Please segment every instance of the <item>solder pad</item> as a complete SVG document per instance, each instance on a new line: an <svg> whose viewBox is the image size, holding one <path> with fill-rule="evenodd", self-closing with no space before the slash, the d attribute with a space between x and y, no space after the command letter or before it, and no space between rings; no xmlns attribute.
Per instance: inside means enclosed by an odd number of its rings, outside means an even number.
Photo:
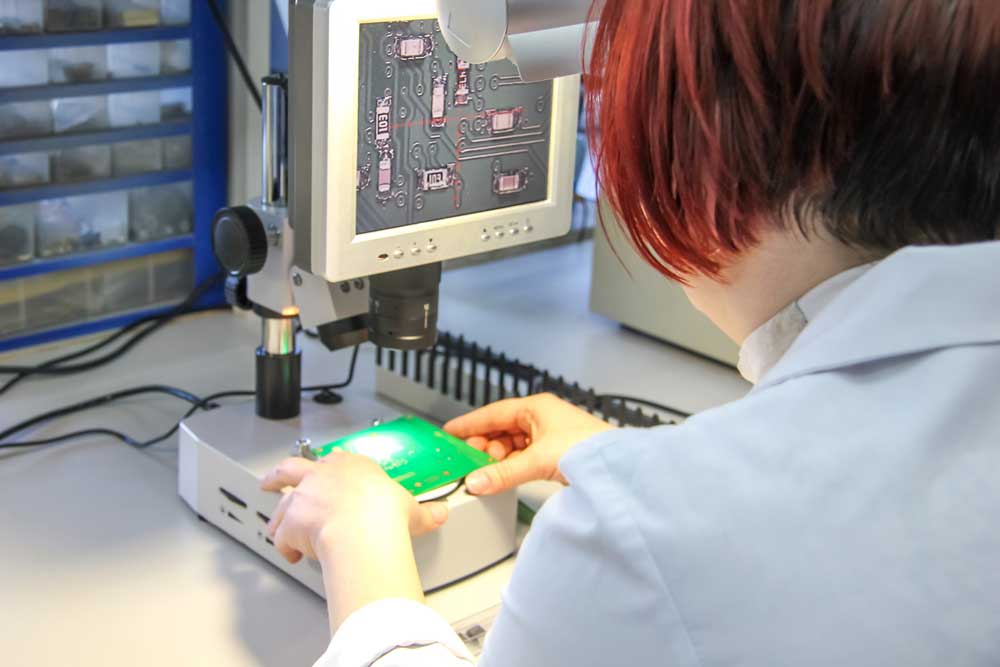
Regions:
<svg viewBox="0 0 1000 667"><path fill-rule="evenodd" d="M369 428L314 449L313 453L320 459L337 450L364 455L376 461L390 477L416 496L462 480L470 472L494 462L492 458L430 423L413 416L405 416L390 422Z"/></svg>
<svg viewBox="0 0 1000 667"><path fill-rule="evenodd" d="M356 233L361 234L541 201L547 198L553 97L553 82L522 84L514 65L507 60L475 66L458 59L446 45L436 20L423 20L367 23L360 26L358 157Z"/></svg>

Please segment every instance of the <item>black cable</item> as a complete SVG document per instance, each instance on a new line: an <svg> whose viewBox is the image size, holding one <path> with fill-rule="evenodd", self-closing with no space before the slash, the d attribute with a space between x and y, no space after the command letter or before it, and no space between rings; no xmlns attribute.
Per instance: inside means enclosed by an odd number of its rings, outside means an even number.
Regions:
<svg viewBox="0 0 1000 667"><path fill-rule="evenodd" d="M249 92L257 105L258 109L262 110L262 101L261 96L239 51L222 13L215 0L207 0L215 23L222 34L225 46L229 54L234 61Z"/></svg>
<svg viewBox="0 0 1000 667"><path fill-rule="evenodd" d="M114 361L144 339L172 320L179 316L193 312L198 300L224 277L219 273L203 281L182 302L166 313L140 318L107 337L81 350L54 358L35 366L0 366L0 374L15 374L7 382L0 386L0 395L4 394L21 381L33 375L67 375L86 371ZM73 361L104 348L137 329L142 329L119 347L101 357L77 364L66 365L66 362Z"/></svg>
<svg viewBox="0 0 1000 667"><path fill-rule="evenodd" d="M33 447L65 442L92 435L103 435L115 438L134 448L143 449L168 439L176 433L182 421L200 410L217 408L216 401L223 398L255 396L255 392L247 390L227 390L201 398L184 390L164 385L150 385L115 392L47 412L13 426L0 433L0 450ZM163 393L188 401L192 406L179 421L167 431L149 440L141 441L118 431L103 428L87 429L45 439L29 441L2 442L7 438L36 425L86 410L107 405L121 399L148 393ZM346 380L335 384L306 387L302 391L325 391L345 388L353 382L360 346L354 347Z"/></svg>
<svg viewBox="0 0 1000 667"><path fill-rule="evenodd" d="M165 385L148 385L129 389L121 390L52 410L24 421L0 432L0 441L39 424L73 414L102 406L135 396L154 393L165 394L191 403L197 407L206 405L206 400L182 389ZM81 434L89 435L99 431L111 435L120 436L123 441L134 446L138 446L138 441L108 429L91 429L68 435L48 440L62 439L72 435L79 438ZM29 442L3 443L0 448L35 446ZM37 441L38 445L46 441Z"/></svg>
<svg viewBox="0 0 1000 667"><path fill-rule="evenodd" d="M360 348L360 345L356 345L353 349L352 356L349 364L348 375L346 379L340 383L329 385L321 385L308 387L304 387L301 391L316 391L320 392L341 389L345 388L350 385L353 381Z"/></svg>
<svg viewBox="0 0 1000 667"><path fill-rule="evenodd" d="M600 401L604 400L613 401L630 402L649 407L658 410L675 414L684 418L692 417L692 413L687 412L659 403L645 399L630 396L613 394L602 394L595 397Z"/></svg>

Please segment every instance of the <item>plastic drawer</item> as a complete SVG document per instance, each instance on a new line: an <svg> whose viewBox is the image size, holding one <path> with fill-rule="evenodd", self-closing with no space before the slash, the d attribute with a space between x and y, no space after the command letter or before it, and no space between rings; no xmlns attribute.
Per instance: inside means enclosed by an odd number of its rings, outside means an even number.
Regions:
<svg viewBox="0 0 1000 667"><path fill-rule="evenodd" d="M46 185L51 181L49 153L43 152L0 156L0 189L19 187Z"/></svg>
<svg viewBox="0 0 1000 667"><path fill-rule="evenodd" d="M55 151L52 156L53 179L59 183L71 183L111 177L111 147L107 145L93 145Z"/></svg>
<svg viewBox="0 0 1000 667"><path fill-rule="evenodd" d="M105 0L105 22L108 27L121 28L149 27L159 25L161 20L161 0Z"/></svg>
<svg viewBox="0 0 1000 667"><path fill-rule="evenodd" d="M34 257L34 240L36 215L37 207L35 203L0 207L0 266L29 261Z"/></svg>
<svg viewBox="0 0 1000 667"><path fill-rule="evenodd" d="M160 74L161 48L159 42L140 42L136 43L107 44L107 60L109 76L116 79L134 77L155 76Z"/></svg>
<svg viewBox="0 0 1000 667"><path fill-rule="evenodd" d="M165 41L160 43L160 72L165 75L173 75L185 73L191 71L191 44L190 40L185 39L181 40Z"/></svg>
<svg viewBox="0 0 1000 667"><path fill-rule="evenodd" d="M163 169L163 153L161 140L156 139L115 143L111 146L113 173L117 176L122 176L159 171Z"/></svg>
<svg viewBox="0 0 1000 667"><path fill-rule="evenodd" d="M4 337L21 332L27 328L27 323L24 302L24 286L22 280L12 280L0 282L0 337Z"/></svg>
<svg viewBox="0 0 1000 667"><path fill-rule="evenodd" d="M52 103L53 130L57 133L89 131L106 129L109 125L109 116L108 101L105 96L86 96L56 99Z"/></svg>
<svg viewBox="0 0 1000 667"><path fill-rule="evenodd" d="M37 254L42 257L61 255L113 246L127 242L128 197L126 192L111 192L42 201L38 205L38 222L36 228Z"/></svg>
<svg viewBox="0 0 1000 667"><path fill-rule="evenodd" d="M0 139L20 138L51 134L53 127L53 119L51 106L48 101L31 101L0 104Z"/></svg>
<svg viewBox="0 0 1000 667"><path fill-rule="evenodd" d="M49 53L43 49L34 50L21 50L0 52L0 88L44 85L49 83ZM4 3L0 1L0 8Z"/></svg>
<svg viewBox="0 0 1000 667"><path fill-rule="evenodd" d="M132 190L129 194L130 220L130 237L133 242L144 242L192 233L193 225L193 211L192 188L191 183L181 183Z"/></svg>
<svg viewBox="0 0 1000 667"><path fill-rule="evenodd" d="M32 34L42 32L44 4L41 0L4 0L0 5L0 34L4 35L21 34Z"/></svg>
<svg viewBox="0 0 1000 667"><path fill-rule="evenodd" d="M152 302L157 304L170 303L180 301L187 297L194 288L194 271L193 262L190 252L183 251L175 253L167 253L150 257L152 268Z"/></svg>
<svg viewBox="0 0 1000 667"><path fill-rule="evenodd" d="M115 128L152 124L160 122L160 94L156 91L112 94L108 96L108 102L110 121L111 126Z"/></svg>
<svg viewBox="0 0 1000 667"><path fill-rule="evenodd" d="M103 25L102 0L46 0L45 29L50 32L85 31L102 29Z"/></svg>
<svg viewBox="0 0 1000 667"><path fill-rule="evenodd" d="M48 56L48 65L50 83L78 83L105 80L108 76L108 70L105 46L101 45L50 49Z"/></svg>
<svg viewBox="0 0 1000 667"><path fill-rule="evenodd" d="M36 330L49 328L86 319L88 315L89 272L86 268L40 275L24 281L25 330Z"/></svg>
<svg viewBox="0 0 1000 667"><path fill-rule="evenodd" d="M192 167L192 145L190 135L182 135L180 136L163 138L163 168L171 170L176 169L186 169Z"/></svg>
<svg viewBox="0 0 1000 667"><path fill-rule="evenodd" d="M92 268L90 315L99 316L142 308L151 303L152 293L150 287L150 258L144 257L120 261Z"/></svg>

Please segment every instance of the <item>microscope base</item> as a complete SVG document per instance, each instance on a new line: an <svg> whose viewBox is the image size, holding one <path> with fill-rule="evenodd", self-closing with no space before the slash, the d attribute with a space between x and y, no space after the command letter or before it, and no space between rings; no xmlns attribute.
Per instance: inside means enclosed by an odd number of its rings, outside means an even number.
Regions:
<svg viewBox="0 0 1000 667"><path fill-rule="evenodd" d="M228 406L193 416L181 423L179 449L179 492L184 501L200 516L317 593L324 596L322 574L317 563L306 558L292 566L276 550L267 538L265 525L278 500L276 494L262 492L259 487L262 476L291 453L298 439L307 437L317 446L370 426L373 419L388 420L400 415L398 410L371 398L353 395L341 405L327 406L304 400L300 417L283 421L271 421L256 417L253 402ZM428 591L445 586L502 561L515 552L517 499L515 491L491 497L473 497L461 488L447 498L450 519L437 531L414 539L415 556L424 589Z"/></svg>

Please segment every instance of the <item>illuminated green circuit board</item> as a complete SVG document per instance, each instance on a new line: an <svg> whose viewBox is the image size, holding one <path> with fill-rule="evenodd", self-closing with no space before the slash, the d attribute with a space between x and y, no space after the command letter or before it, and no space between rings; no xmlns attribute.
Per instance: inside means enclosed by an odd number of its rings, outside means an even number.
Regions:
<svg viewBox="0 0 1000 667"><path fill-rule="evenodd" d="M415 496L462 480L470 472L494 462L490 456L477 450L430 423L413 416L405 417L364 430L314 449L314 453L319 459L336 450L340 450L364 455L374 460L396 481Z"/></svg>

